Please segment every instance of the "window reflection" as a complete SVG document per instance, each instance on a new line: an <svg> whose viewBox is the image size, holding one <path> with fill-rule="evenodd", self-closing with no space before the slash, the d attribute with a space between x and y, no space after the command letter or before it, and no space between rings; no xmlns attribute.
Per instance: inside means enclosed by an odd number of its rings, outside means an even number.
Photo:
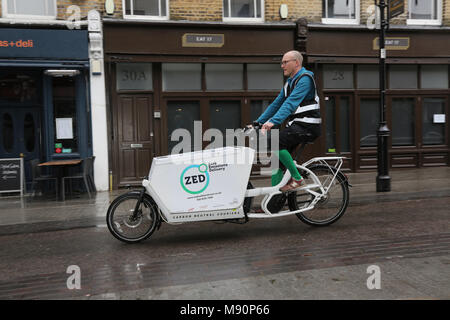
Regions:
<svg viewBox="0 0 450 320"><path fill-rule="evenodd" d="M223 136L223 146L227 145L226 134L226 129L232 129L233 131L241 126L241 110L240 101L210 101L210 128L218 129L222 132ZM215 141L211 141L212 144ZM217 143L220 144L219 140Z"/></svg>
<svg viewBox="0 0 450 320"><path fill-rule="evenodd" d="M350 152L350 97L341 97L340 100L339 122L340 136L340 152Z"/></svg>
<svg viewBox="0 0 450 320"><path fill-rule="evenodd" d="M418 69L417 65L390 65L389 68L389 79L390 89L417 89L417 75Z"/></svg>
<svg viewBox="0 0 450 320"><path fill-rule="evenodd" d="M379 99L361 99L360 106L360 147L372 147L377 145L377 131L379 124Z"/></svg>
<svg viewBox="0 0 450 320"><path fill-rule="evenodd" d="M415 124L415 114L414 110L415 104L415 98L395 98L392 102L392 145L399 146L403 146L414 145L415 143L414 139L415 135L414 122Z"/></svg>
<svg viewBox="0 0 450 320"><path fill-rule="evenodd" d="M423 102L422 111L422 123L423 145L436 145L445 144L445 98L424 98Z"/></svg>
<svg viewBox="0 0 450 320"><path fill-rule="evenodd" d="M194 121L200 120L200 106L199 102L195 101L169 101L168 104L168 150L171 154L174 146L182 141L171 141L173 132L177 129L180 128L188 130L191 136L191 140L190 143L191 147L191 151L194 151Z"/></svg>
<svg viewBox="0 0 450 320"><path fill-rule="evenodd" d="M243 64L206 64L205 70L206 74L206 82L207 90L214 90L218 91L231 90L243 90Z"/></svg>
<svg viewBox="0 0 450 320"><path fill-rule="evenodd" d="M76 97L75 78L69 77L55 77L53 80L53 96L55 135L54 134L55 150L56 153L69 153L78 152L77 118L76 105ZM71 119L72 128L66 125L64 128L58 128L56 124L56 119L62 119L60 118ZM73 138L66 138L70 136Z"/></svg>
<svg viewBox="0 0 450 320"><path fill-rule="evenodd" d="M201 90L201 68L202 68L200 63L162 63L162 73L163 91L192 91Z"/></svg>
<svg viewBox="0 0 450 320"><path fill-rule="evenodd" d="M325 104L326 118L326 148L327 152L332 152L332 153L336 152L336 129L335 125L336 117L335 111L336 107L335 98L333 97L329 97Z"/></svg>
<svg viewBox="0 0 450 320"><path fill-rule="evenodd" d="M437 19L438 6L438 2L437 0L419 1L415 0L413 1L409 0L409 7L410 19L419 19L424 20Z"/></svg>
<svg viewBox="0 0 450 320"><path fill-rule="evenodd" d="M252 122L257 120L260 116L267 108L271 103L271 100L252 100L251 102L250 109L251 117L250 119Z"/></svg>
<svg viewBox="0 0 450 320"><path fill-rule="evenodd" d="M322 6L323 14L323 18L349 19L355 19L355 0L323 0Z"/></svg>
<svg viewBox="0 0 450 320"><path fill-rule="evenodd" d="M25 147L28 152L33 152L35 148L35 127L34 118L32 114L28 113L25 117L24 122L24 139Z"/></svg>
<svg viewBox="0 0 450 320"><path fill-rule="evenodd" d="M5 73L7 74L0 75L0 102L11 103L37 102L37 80L31 75L23 74L15 72Z"/></svg>
<svg viewBox="0 0 450 320"><path fill-rule="evenodd" d="M13 151L14 143L14 129L13 120L10 114L6 113L3 116L3 133L2 131L3 137L3 146L6 152L10 153Z"/></svg>

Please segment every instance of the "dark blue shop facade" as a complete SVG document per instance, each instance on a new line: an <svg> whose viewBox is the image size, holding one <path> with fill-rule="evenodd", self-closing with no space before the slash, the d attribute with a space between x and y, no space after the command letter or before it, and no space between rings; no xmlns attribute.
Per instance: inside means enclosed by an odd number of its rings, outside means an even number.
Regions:
<svg viewBox="0 0 450 320"><path fill-rule="evenodd" d="M27 181L31 180L29 161L36 158L41 162L60 159L83 158L92 155L91 118L90 112L88 30L48 29L36 28L30 29L8 28L0 28L0 158L24 158L25 170Z"/></svg>

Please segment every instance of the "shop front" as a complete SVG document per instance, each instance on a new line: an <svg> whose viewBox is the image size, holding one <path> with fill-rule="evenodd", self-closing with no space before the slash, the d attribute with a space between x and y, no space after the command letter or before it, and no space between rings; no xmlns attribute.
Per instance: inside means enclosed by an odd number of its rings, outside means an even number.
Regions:
<svg viewBox="0 0 450 320"><path fill-rule="evenodd" d="M304 52L303 39L299 34L298 24L294 23L250 25L238 25L218 23L170 22L164 23L109 21L104 19L104 39L109 109L110 165L113 171L113 186L117 187L140 183L143 176L147 175L153 156L170 154L179 141L172 133L179 128L185 129L193 136L199 120L203 137L199 141L192 139L191 150L197 150L210 144L210 138L204 135L207 129L214 128L225 134L226 129L240 128L256 119L280 91L284 80L280 64L283 53L294 48Z"/></svg>
<svg viewBox="0 0 450 320"><path fill-rule="evenodd" d="M24 158L27 183L31 181L30 160L37 159L41 162L64 158L84 158L92 154L92 143L90 123L89 77L88 35L86 30L2 28L0 33L0 158Z"/></svg>
<svg viewBox="0 0 450 320"><path fill-rule="evenodd" d="M386 119L390 130L389 145L389 164L391 168L404 168L449 165L449 123L448 119L450 92L449 88L450 44L448 40L448 30L413 30L394 26L387 34L386 103ZM379 96L378 33L364 28L343 29L309 26L307 50L308 63L314 66L322 89L322 114L325 131L322 138L322 153L328 155L340 155L348 157L346 164L347 169L354 171L377 169L377 132L380 116Z"/></svg>

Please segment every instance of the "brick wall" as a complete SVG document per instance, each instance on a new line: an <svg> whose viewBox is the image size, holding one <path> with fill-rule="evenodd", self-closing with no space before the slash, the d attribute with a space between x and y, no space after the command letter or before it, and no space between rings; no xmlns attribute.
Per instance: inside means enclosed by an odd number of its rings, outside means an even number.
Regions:
<svg viewBox="0 0 450 320"><path fill-rule="evenodd" d="M450 0L443 0L443 25L446 26L450 26Z"/></svg>
<svg viewBox="0 0 450 320"><path fill-rule="evenodd" d="M279 11L281 4L286 4L288 7L288 18L285 20L295 21L299 18L303 17L307 18L309 22L320 22L321 18L322 9L322 5L321 1L295 0L265 0L265 15L266 21L283 21L280 17Z"/></svg>
<svg viewBox="0 0 450 320"><path fill-rule="evenodd" d="M170 0L170 20L180 20L203 21L222 21L223 12L222 10L223 4L222 0Z"/></svg>
<svg viewBox="0 0 450 320"><path fill-rule="evenodd" d="M87 14L90 10L95 9L99 11L102 15L106 15L105 13L104 4L105 0L57 0L57 20L64 20L71 16L67 14L67 8L72 5L76 5L80 7L80 13L82 19L87 17ZM122 0L114 0L115 6L115 12L113 17L122 18ZM0 0L0 17L2 14L2 8L1 4L2 0Z"/></svg>
<svg viewBox="0 0 450 320"><path fill-rule="evenodd" d="M57 0L58 14L57 18L62 20L67 19L70 15L67 14L67 8L72 5L76 5L80 7L80 14L82 19L86 18L89 11L94 9L99 11L102 15L106 15L104 6L105 0ZM122 18L122 0L114 0L115 6L115 12L111 17Z"/></svg>
<svg viewBox="0 0 450 320"><path fill-rule="evenodd" d="M222 21L222 12L223 0L169 0L170 20L212 21ZM282 21L279 14L280 5L284 4L288 5L288 16L287 21L294 21L302 17L306 17L309 22L321 23L322 14L322 0L265 0L265 22ZM67 9L70 5L76 5L80 7L81 11L81 19L86 18L89 11L93 9L98 10L101 14L106 16L104 6L105 0L57 0L58 15L57 18L63 20L68 18ZM360 23L365 26L370 14L368 11L369 7L373 5L373 0L360 0ZM450 0L442 0L443 4L443 26L450 26ZM406 25L408 0L405 0L405 13L391 20L391 24ZM122 0L114 0L115 6L115 13L110 17L123 18L122 5ZM0 16L2 9L0 4Z"/></svg>

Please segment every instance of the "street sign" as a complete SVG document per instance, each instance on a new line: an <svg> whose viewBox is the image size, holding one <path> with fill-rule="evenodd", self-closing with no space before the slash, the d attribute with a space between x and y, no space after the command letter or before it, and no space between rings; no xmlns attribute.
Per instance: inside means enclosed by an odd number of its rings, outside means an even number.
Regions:
<svg viewBox="0 0 450 320"><path fill-rule="evenodd" d="M182 36L182 46L185 47L223 47L225 39L225 34L197 34L187 33Z"/></svg>
<svg viewBox="0 0 450 320"><path fill-rule="evenodd" d="M385 49L388 50L408 50L410 46L410 38L408 37L386 37L385 40ZM373 41L373 50L379 50L379 37L376 37Z"/></svg>
<svg viewBox="0 0 450 320"><path fill-rule="evenodd" d="M389 0L389 19L391 19L395 17L404 13L404 0Z"/></svg>

